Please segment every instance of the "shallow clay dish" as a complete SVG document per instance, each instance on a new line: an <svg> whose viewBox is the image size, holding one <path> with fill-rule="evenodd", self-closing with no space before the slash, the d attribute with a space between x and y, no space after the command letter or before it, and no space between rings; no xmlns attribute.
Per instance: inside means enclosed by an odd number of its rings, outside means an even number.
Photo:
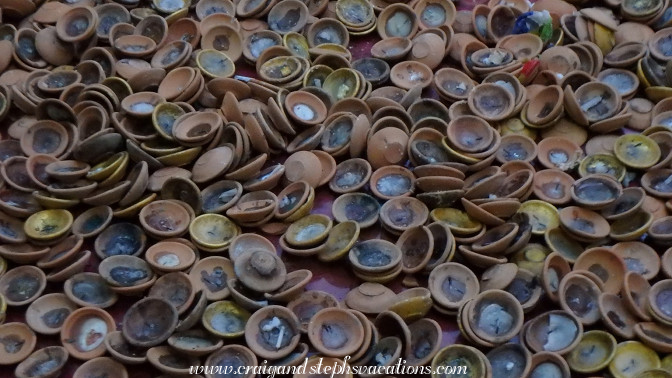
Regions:
<svg viewBox="0 0 672 378"><path fill-rule="evenodd" d="M50 346L37 350L16 366L15 375L18 378L28 378L35 377L34 373L36 370L40 372L41 376L48 377L57 376L68 361L69 354L65 347L58 346Z"/></svg>
<svg viewBox="0 0 672 378"><path fill-rule="evenodd" d="M65 281L63 291L69 299L78 305L84 307L93 307L106 308L112 306L118 299L117 294L111 290L105 279L100 275L96 273L91 273L86 272L76 274Z"/></svg>
<svg viewBox="0 0 672 378"><path fill-rule="evenodd" d="M364 330L363 326L359 319L352 313L347 310L336 308L328 308L322 310L315 314L308 327L308 335L311 342L314 347L323 354L330 357L343 357L351 354L358 350L363 342Z"/></svg>
<svg viewBox="0 0 672 378"><path fill-rule="evenodd" d="M72 357L83 360L87 360L93 358L102 356L107 351L103 342L107 334L116 330L116 325L114 319L103 309L89 307L85 307L74 311L65 319L60 334L61 342Z"/></svg>
<svg viewBox="0 0 672 378"><path fill-rule="evenodd" d="M200 260L189 270L189 276L195 288L202 288L208 300L219 300L224 299L229 296L230 292L227 286L227 280L235 275L231 261L225 257L217 256L211 256Z"/></svg>
<svg viewBox="0 0 672 378"><path fill-rule="evenodd" d="M127 311L122 322L122 332L126 340L132 345L140 347L148 347L157 345L168 339L177 326L178 316L177 311L173 305L167 301L159 298L145 298L133 304Z"/></svg>
<svg viewBox="0 0 672 378"><path fill-rule="evenodd" d="M411 227L421 225L425 223L429 216L429 210L425 204L418 199L412 198L399 197L387 201L380 209L380 217L384 227L390 231L398 234Z"/></svg>
<svg viewBox="0 0 672 378"><path fill-rule="evenodd" d="M77 369L73 375L73 378L90 378L96 376L100 371L109 372L110 374L110 378L128 378L128 373L126 367L122 364L109 357L98 357L84 363Z"/></svg>
<svg viewBox="0 0 672 378"><path fill-rule="evenodd" d="M65 319L70 313L78 308L75 304L68 299L63 293L53 293L42 296L30 304L26 311L26 322L34 331L43 334L58 334Z"/></svg>
<svg viewBox="0 0 672 378"><path fill-rule="evenodd" d="M36 344L37 338L34 332L24 323L13 322L0 325L0 340L3 340L4 347L0 352L0 357L2 360L3 365L7 365L19 363L28 357L33 351Z"/></svg>
<svg viewBox="0 0 672 378"><path fill-rule="evenodd" d="M341 222L350 220L358 223L361 228L366 228L371 226L378 222L380 205L374 197L364 193L348 193L343 194L336 198L332 205L332 213L336 221Z"/></svg>
<svg viewBox="0 0 672 378"><path fill-rule="evenodd" d="M260 357L270 359L277 359L287 356L298 345L300 336L299 327L299 321L294 313L284 307L272 305L264 308L254 313L249 319L245 327L245 339L249 347Z"/></svg>
<svg viewBox="0 0 672 378"><path fill-rule="evenodd" d="M22 306L30 303L40 296L46 286L46 276L42 270L33 266L20 266L7 271L0 279L0 292L4 297L8 306Z"/></svg>

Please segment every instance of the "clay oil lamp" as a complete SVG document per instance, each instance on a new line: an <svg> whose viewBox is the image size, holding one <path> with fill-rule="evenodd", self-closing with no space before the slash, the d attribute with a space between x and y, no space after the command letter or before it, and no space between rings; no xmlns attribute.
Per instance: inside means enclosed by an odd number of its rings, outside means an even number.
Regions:
<svg viewBox="0 0 672 378"><path fill-rule="evenodd" d="M195 288L201 288L206 296L210 300L219 300L224 299L229 296L230 292L227 286L227 280L235 275L233 269L233 265L229 259L219 256L211 256L200 260L190 269L189 276Z"/></svg>
<svg viewBox="0 0 672 378"><path fill-rule="evenodd" d="M118 299L117 294L112 291L103 277L96 273L78 273L67 280L64 284L64 292L69 299L78 305L84 307L91 307L106 308L112 306Z"/></svg>
<svg viewBox="0 0 672 378"><path fill-rule="evenodd" d="M433 303L430 290L423 287L415 287L401 292L395 296L395 303L388 308L388 311L392 311L407 321L412 322L424 317L432 307Z"/></svg>
<svg viewBox="0 0 672 378"><path fill-rule="evenodd" d="M131 306L126 313L122 323L122 333L126 341L133 346L146 348L152 346L157 345L168 339L175 329L177 325L178 317L177 311L173 305L163 299L157 298L144 298ZM111 346L115 349L113 344L111 339L110 342Z"/></svg>
<svg viewBox="0 0 672 378"><path fill-rule="evenodd" d="M661 153L660 148L656 142L647 136L634 134L619 137L614 146L614 153L619 160L626 166L637 169L646 169L651 167L659 161L661 157Z"/></svg>
<svg viewBox="0 0 672 378"><path fill-rule="evenodd" d="M186 232L189 226L190 216L186 209L182 206L174 202L165 200L155 201L142 208L139 215L142 226L149 235L159 239L180 236Z"/></svg>
<svg viewBox="0 0 672 378"><path fill-rule="evenodd" d="M508 340L514 335L519 332L522 327L523 310L517 299L512 295L506 292L499 290L489 290L483 292L475 297L473 303L468 312L469 324L474 333L480 338L488 342L495 344L499 344Z"/></svg>
<svg viewBox="0 0 672 378"><path fill-rule="evenodd" d="M672 346L670 338L666 336L670 330L668 326L653 322L642 322L634 325L634 333L648 346L657 351L665 353L670 350Z"/></svg>
<svg viewBox="0 0 672 378"><path fill-rule="evenodd" d="M565 171L569 170L578 165L583 156L583 153L580 147L576 145L570 140L560 137L552 137L548 138L544 138L538 145L539 151L539 162L547 168L557 168Z"/></svg>
<svg viewBox="0 0 672 378"><path fill-rule="evenodd" d="M314 315L322 309L336 307L340 307L339 303L333 295L322 291L310 291L306 291L288 303L286 307L299 319L299 328L303 333L307 332L309 324Z"/></svg>
<svg viewBox="0 0 672 378"><path fill-rule="evenodd" d="M289 182L296 182L302 180L308 182L313 187L318 187L321 177L321 164L316 155L308 151L298 151L288 157L284 164L285 164L285 176Z"/></svg>
<svg viewBox="0 0 672 378"><path fill-rule="evenodd" d="M281 220L285 219L289 221L295 221L307 215L312 207L315 194L314 188L304 181L299 181L291 184L284 188L280 193L278 197L278 206L275 213L275 217Z"/></svg>
<svg viewBox="0 0 672 378"><path fill-rule="evenodd" d="M487 375L492 369L490 362L481 351L471 346L454 344L445 347L437 352L431 363L432 369L442 368L446 370L460 368L458 367L467 365L467 371L472 372L473 376L478 376ZM432 374L432 378L439 378L441 374Z"/></svg>
<svg viewBox="0 0 672 378"><path fill-rule="evenodd" d="M624 69L612 68L600 72L600 73L597 77L598 81L602 82L615 87L620 95L625 99L627 99L633 96L639 86L639 80L633 72Z"/></svg>
<svg viewBox="0 0 672 378"><path fill-rule="evenodd" d="M17 365L14 373L17 378L28 378L33 377L37 374L47 377L59 375L62 369L68 361L69 354L65 347L58 346L50 346L37 350Z"/></svg>
<svg viewBox="0 0 672 378"><path fill-rule="evenodd" d="M97 236L100 233L109 225L112 220L112 209L108 206L98 206L89 209L82 213L73 221L72 230L73 234L85 238Z"/></svg>
<svg viewBox="0 0 672 378"><path fill-rule="evenodd" d="M0 292L4 297L8 306L20 306L31 303L41 295L46 286L46 277L42 270L36 267L27 265L14 268L6 272L0 279Z"/></svg>
<svg viewBox="0 0 672 378"><path fill-rule="evenodd" d="M377 169L371 176L370 186L374 194L378 197L385 200L397 197L408 196L413 192L415 178L412 172L405 168L397 166L389 166Z"/></svg>
<svg viewBox="0 0 672 378"><path fill-rule="evenodd" d="M580 179L575 182L571 189L571 193L572 197L576 202L584 207L592 209L599 209L605 207L615 201L622 193L622 186L611 177L598 174L599 175L590 175Z"/></svg>
<svg viewBox="0 0 672 378"><path fill-rule="evenodd" d="M657 275L661 268L663 258L661 259L652 247L646 245L640 242L635 241L631 242L620 242L611 247L614 253L622 258L628 271L632 271L638 273L648 280L652 279Z"/></svg>
<svg viewBox="0 0 672 378"><path fill-rule="evenodd" d="M396 297L393 291L381 284L366 282L348 292L345 298L345 304L350 308L366 314L377 314L391 305Z"/></svg>
<svg viewBox="0 0 672 378"><path fill-rule="evenodd" d="M380 217L385 228L391 232L398 234L409 228L419 225L424 224L429 215L429 211L426 205L417 199L412 198L398 197L388 201L380 208Z"/></svg>
<svg viewBox="0 0 672 378"><path fill-rule="evenodd" d="M470 110L476 115L487 121L494 121L501 120L507 117L513 109L515 104L515 100L510 92L504 88L496 84L487 83L478 85L469 93L468 102Z"/></svg>
<svg viewBox="0 0 672 378"><path fill-rule="evenodd" d="M109 332L105 338L105 347L112 357L118 361L122 362L127 365L134 365L141 364L147 361L147 358L145 354L145 349L138 347L136 347L128 343L124 337L121 331Z"/></svg>
<svg viewBox="0 0 672 378"><path fill-rule="evenodd" d="M323 102L316 96L307 92L299 91L288 94L285 100L285 107L287 110L288 114L294 121L307 126L315 125L324 121L327 114L327 108Z"/></svg>
<svg viewBox="0 0 672 378"><path fill-rule="evenodd" d="M626 338L635 336L635 327L638 321L638 319L626 308L622 299L616 295L604 293L600 296L599 303L599 308L602 319L606 327L617 335Z"/></svg>
<svg viewBox="0 0 672 378"><path fill-rule="evenodd" d="M147 238L140 227L130 223L117 223L108 227L101 233L97 237L94 244L95 250L99 257L103 259L110 256L121 255L127 255L138 256L144 249Z"/></svg>
<svg viewBox="0 0 672 378"><path fill-rule="evenodd" d="M651 195L660 198L672 198L672 189L669 184L672 180L670 177L671 170L663 169L648 170L642 177L641 182L642 187Z"/></svg>
<svg viewBox="0 0 672 378"><path fill-rule="evenodd" d="M147 361L158 370L167 374L188 374L190 366L200 363L197 357L180 353L168 346L159 346L150 348L147 352Z"/></svg>
<svg viewBox="0 0 672 378"><path fill-rule="evenodd" d="M609 364L609 372L616 377L625 377L631 374L639 374L651 369L657 369L660 365L660 359L657 353L652 349L638 341L624 341L616 345L615 354Z"/></svg>
<svg viewBox="0 0 672 378"><path fill-rule="evenodd" d="M31 156L35 154L44 154L56 157L60 156L66 149L69 142L69 137L66 128L57 122L48 120L42 120L31 125L21 137L21 149L27 156Z"/></svg>
<svg viewBox="0 0 672 378"><path fill-rule="evenodd" d="M624 188L621 196L614 202L601 210L602 215L608 220L612 221L615 220L624 219L637 213L643 204L645 197L645 191L641 188L633 188Z"/></svg>
<svg viewBox="0 0 672 378"><path fill-rule="evenodd" d="M582 178L592 174L602 174L610 176L620 182L625 177L626 169L624 165L612 154L591 154L585 157L581 162L579 166L579 173Z"/></svg>
<svg viewBox="0 0 672 378"><path fill-rule="evenodd" d="M360 233L360 227L358 223L354 221L346 220L333 227L329 232L329 236L324 244L324 248L318 253L318 258L322 261L334 261L345 255L357 241Z"/></svg>
<svg viewBox="0 0 672 378"><path fill-rule="evenodd" d="M290 225L283 237L286 242L292 246L300 248L305 248L321 244L327 237L332 227L333 223L331 219L323 215L313 214L300 219Z"/></svg>
<svg viewBox="0 0 672 378"><path fill-rule="evenodd" d="M561 227L568 233L577 239L588 242L594 240L598 240L605 237L609 234L610 227L608 222L600 215L593 211L574 206L570 206L562 209L559 213Z"/></svg>
<svg viewBox="0 0 672 378"><path fill-rule="evenodd" d="M558 378L566 378L571 376L569 366L563 357L555 353L549 352L540 352L534 354L531 359L530 376L537 378L543 376L550 376Z"/></svg>
<svg viewBox="0 0 672 378"><path fill-rule="evenodd" d="M98 357L84 363L77 369L73 375L74 378L88 378L102 371L112 372L111 378L128 378L128 373L125 366L111 358L107 357Z"/></svg>
<svg viewBox="0 0 672 378"><path fill-rule="evenodd" d="M577 272L573 272L564 276L561 281L558 290L558 294L560 305L564 310L573 314L585 325L594 324L600 317L598 303L601 292L601 287L596 283L586 276Z"/></svg>
<svg viewBox="0 0 672 378"><path fill-rule="evenodd" d="M667 303L665 299L670 293L670 287L672 287L672 280L661 280L654 284L651 288L648 294L648 300L650 313L653 318L664 324L668 325L672 325L672 311L669 310Z"/></svg>
<svg viewBox="0 0 672 378"><path fill-rule="evenodd" d="M208 356L205 363L209 366L221 366L223 367L230 366L235 369L246 366L253 366L258 363L256 355L248 348L244 346L235 344L229 344L217 350ZM242 376L246 378L252 378L254 374L250 373Z"/></svg>
<svg viewBox="0 0 672 378"><path fill-rule="evenodd" d="M283 302L288 302L298 297L303 291L312 278L312 272L306 269L298 269L287 274L284 284L276 291L272 293L265 293L265 297L272 301Z"/></svg>
<svg viewBox="0 0 672 378"><path fill-rule="evenodd" d="M278 289L284 284L286 276L286 269L284 264L275 253L264 250L249 250L237 257L234 262L234 270L240 282L248 288L260 292L272 292Z"/></svg>
<svg viewBox="0 0 672 378"><path fill-rule="evenodd" d="M557 208L549 203L538 200L529 200L522 203L518 211L520 213L527 213L532 228L531 232L538 235L547 233L548 231L558 227L560 224L559 214Z"/></svg>
<svg viewBox="0 0 672 378"><path fill-rule="evenodd" d="M184 244L177 242L163 241L153 245L146 251L145 258L150 265L155 269L161 272L166 272L179 271L187 269L194 263L196 256L192 248Z"/></svg>
<svg viewBox="0 0 672 378"><path fill-rule="evenodd" d="M395 245L389 242L382 240L369 240L360 242L350 249L348 257L350 262L355 270L360 272L365 275L379 275L393 271L401 264L402 256L401 250Z"/></svg>
<svg viewBox="0 0 672 378"><path fill-rule="evenodd" d="M371 226L378 221L380 205L377 200L373 197L364 193L348 193L340 196L335 200L332 206L332 212L336 221L341 222L349 220L357 222L361 228L366 228Z"/></svg>
<svg viewBox="0 0 672 378"><path fill-rule="evenodd" d="M83 238L73 235L72 235L49 248L49 252L37 262L37 266L43 269L46 269L60 267L66 265L73 260L83 245Z"/></svg>
<svg viewBox="0 0 672 378"><path fill-rule="evenodd" d="M649 294L651 286L645 278L634 272L627 272L623 281L623 286L620 294L626 307L630 311L640 319L647 321L651 321L651 316L649 310Z"/></svg>
<svg viewBox="0 0 672 378"><path fill-rule="evenodd" d="M278 200L274 193L264 190L255 191L242 195L236 203L226 211L227 216L240 224L246 225L247 224L252 225L265 223L273 217L277 208Z"/></svg>
<svg viewBox="0 0 672 378"><path fill-rule="evenodd" d="M623 218L615 221L611 226L610 237L618 241L629 241L636 240L646 233L653 221L653 216L650 212L643 211L638 211L627 218Z"/></svg>
<svg viewBox="0 0 672 378"><path fill-rule="evenodd" d="M33 214L25 222L23 228L26 235L34 242L44 244L52 243L61 239L71 228L73 221L73 216L68 210L44 210Z"/></svg>
<svg viewBox="0 0 672 378"><path fill-rule="evenodd" d="M525 329L524 336L524 341L531 350L535 352L552 352L560 354L565 354L575 348L580 341L583 334L583 326L574 316L564 311L557 310L544 313L532 319ZM548 335L549 331L552 337Z"/></svg>
<svg viewBox="0 0 672 378"><path fill-rule="evenodd" d="M606 84L599 82L591 82L583 85L574 92L565 88L565 108L574 121L582 125L586 125L607 119L617 113L620 108L621 98L614 88Z"/></svg>
<svg viewBox="0 0 672 378"><path fill-rule="evenodd" d="M411 332L411 351L409 364L415 366L420 366L424 363L429 363L431 360L437 353L440 347L442 339L441 329L438 323L432 319L422 318L408 325Z"/></svg>
<svg viewBox="0 0 672 378"><path fill-rule="evenodd" d="M264 250L270 252L275 253L276 249L274 245L266 238L260 235L252 233L245 233L235 237L232 241L229 250L229 257L234 262L236 258L249 250Z"/></svg>
<svg viewBox="0 0 672 378"><path fill-rule="evenodd" d="M98 308L85 307L74 311L66 318L63 324L60 335L62 344L72 357L84 360L102 356L107 351L103 342L107 334L114 331L116 327L114 320L106 311Z"/></svg>
<svg viewBox="0 0 672 378"><path fill-rule="evenodd" d="M314 347L326 356L333 357L341 357L352 354L359 349L363 341L364 329L359 319L352 313L347 310L336 308L328 308L317 312L308 327L308 335Z"/></svg>
<svg viewBox="0 0 672 378"><path fill-rule="evenodd" d="M613 252L605 248L598 247L586 250L574 263L574 270L586 270L597 275L602 283L602 290L607 293L616 294L621 290L623 277L626 272L626 268L625 264L621 258Z"/></svg>
<svg viewBox="0 0 672 378"><path fill-rule="evenodd" d="M72 302L63 293L55 293L42 296L30 304L26 311L26 323L37 333L50 335L59 333L66 317L78 307Z"/></svg>
<svg viewBox="0 0 672 378"><path fill-rule="evenodd" d="M275 359L281 358L289 354L298 345L300 333L299 332L299 322L296 316L286 308L278 306L268 306L254 313L249 319L245 327L245 338L247 343L254 352L262 358Z"/></svg>
<svg viewBox="0 0 672 378"><path fill-rule="evenodd" d="M504 344L488 352L486 356L492 367L493 374L496 375L506 372L507 373L523 376L528 373L531 367L531 361L532 355L525 347L519 344ZM516 366L512 368L507 368L512 362Z"/></svg>
<svg viewBox="0 0 672 378"><path fill-rule="evenodd" d="M16 244L0 245L0 256L1 256L10 261L21 264L27 264L34 263L48 255L50 251L50 247L41 247L26 243L22 244Z"/></svg>
<svg viewBox="0 0 672 378"><path fill-rule="evenodd" d="M192 239L201 249L212 252L225 250L229 246L231 239L240 233L240 228L230 220L224 216L217 214L204 214L195 218L189 226L189 233Z"/></svg>
<svg viewBox="0 0 672 378"><path fill-rule="evenodd" d="M202 317L202 324L209 332L218 337L228 338L236 338L244 335L245 325L250 317L250 313L233 302L227 301L218 301L207 306Z"/></svg>
<svg viewBox="0 0 672 378"><path fill-rule="evenodd" d="M574 178L558 169L549 169L536 172L533 181L533 191L537 197L554 205L561 205L566 204L571 201L570 188L574 182Z"/></svg>
<svg viewBox="0 0 672 378"><path fill-rule="evenodd" d="M531 162L537 155L537 145L531 138L524 135L511 134L503 137L498 149L497 148L496 157L497 161L504 163L511 161L522 161Z"/></svg>
<svg viewBox="0 0 672 378"><path fill-rule="evenodd" d="M604 331L596 330L592 330L584 333L578 345L567 356L567 362L572 370L581 373L592 373L604 369L612 360L616 352L616 340L614 336Z"/></svg>
<svg viewBox="0 0 672 378"><path fill-rule="evenodd" d="M0 337L3 341L4 347L0 354L3 360L3 363L8 365L18 363L26 359L33 351L36 344L37 338L34 332L24 323L6 323L0 326Z"/></svg>
<svg viewBox="0 0 672 378"><path fill-rule="evenodd" d="M503 252L515 238L519 228L517 224L513 223L505 223L505 224L489 229L471 245L471 250L477 253L489 255L497 255Z"/></svg>
<svg viewBox="0 0 672 378"><path fill-rule="evenodd" d="M240 199L243 190L242 186L239 182L230 180L221 180L205 188L201 191L203 211L207 213L217 213L226 211L236 203Z"/></svg>
<svg viewBox="0 0 672 378"><path fill-rule="evenodd" d="M187 274L182 272L171 272L159 277L150 289L148 293L148 297L164 299L173 305L177 310L179 314L183 314L187 311L194 300L195 296L195 290Z"/></svg>
<svg viewBox="0 0 672 378"><path fill-rule="evenodd" d="M154 283L155 277L150 265L146 261L135 256L121 255L107 257L101 262L98 269L100 274L110 287L111 290L120 294L130 294L136 291L142 291Z"/></svg>

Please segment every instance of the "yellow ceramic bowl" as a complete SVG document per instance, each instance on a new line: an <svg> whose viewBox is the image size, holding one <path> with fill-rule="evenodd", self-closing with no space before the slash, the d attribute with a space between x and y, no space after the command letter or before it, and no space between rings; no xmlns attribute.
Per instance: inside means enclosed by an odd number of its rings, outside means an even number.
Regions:
<svg viewBox="0 0 672 378"><path fill-rule="evenodd" d="M629 378L636 377L640 374L648 370L660 368L661 363L660 358L654 350L640 342L636 341L626 341L618 344L616 348L615 354L609 365L609 372L616 378Z"/></svg>
<svg viewBox="0 0 672 378"><path fill-rule="evenodd" d="M626 168L620 161L620 160L613 155L607 154L596 154L594 155L590 155L583 159L580 164L578 169L580 177L585 177L590 174L605 174L611 176L620 182L625 178L626 172Z"/></svg>
<svg viewBox="0 0 672 378"><path fill-rule="evenodd" d="M430 212L430 216L433 220L447 223L452 232L459 235L468 235L477 233L483 228L483 224L471 218L466 212L453 208L436 208Z"/></svg>
<svg viewBox="0 0 672 378"><path fill-rule="evenodd" d="M240 233L240 228L228 218L219 214L204 214L194 218L189 227L189 232L193 241L199 245L212 250L228 247L232 239Z"/></svg>
<svg viewBox="0 0 672 378"><path fill-rule="evenodd" d="M52 240L61 237L69 231L73 222L73 215L69 211L61 209L53 209L40 211L30 216L24 223L24 231L29 238L34 240L45 241Z"/></svg>
<svg viewBox="0 0 672 378"><path fill-rule="evenodd" d="M202 148L201 146L187 149L174 153L162 156L157 158L158 161L167 166L183 166L188 164L192 162L199 154Z"/></svg>
<svg viewBox="0 0 672 378"><path fill-rule="evenodd" d="M114 173L124 160L124 159L128 159L128 152L119 152L102 162L92 167L86 175L87 179L96 181L100 181L104 180Z"/></svg>
<svg viewBox="0 0 672 378"><path fill-rule="evenodd" d="M532 233L538 235L543 235L547 230L559 227L560 223L558 211L556 207L544 201L536 200L530 200L522 203L518 211L521 213L528 213L532 227Z"/></svg>
<svg viewBox="0 0 672 378"><path fill-rule="evenodd" d="M462 372L461 376L473 378L485 377L489 376L484 354L475 348L467 345L453 344L442 349L436 354L431 363L432 372L432 378L441 378L455 374L458 375L452 370L466 365L466 372ZM439 374L439 369L444 370L443 374Z"/></svg>
<svg viewBox="0 0 672 378"><path fill-rule="evenodd" d="M572 370L583 374L596 372L605 368L611 361L615 355L617 342L614 336L607 332L599 330L592 330L584 333L578 345L567 355L566 359L569 365Z"/></svg>
<svg viewBox="0 0 672 378"><path fill-rule="evenodd" d="M318 254L318 259L325 262L338 260L347 254L352 247L358 240L360 232L360 227L358 223L354 221L346 221L336 225L330 230L329 235L323 249Z"/></svg>
<svg viewBox="0 0 672 378"><path fill-rule="evenodd" d="M657 163L661 157L661 150L657 143L652 139L646 136L639 134L627 134L619 137L615 142L614 147L614 153L620 162L629 167L637 169L644 169L649 168Z"/></svg>
<svg viewBox="0 0 672 378"><path fill-rule="evenodd" d="M234 338L242 336L245 331L245 325L252 314L232 301L216 301L207 306L202 316L202 324L207 330L218 337L227 338Z"/></svg>
<svg viewBox="0 0 672 378"><path fill-rule="evenodd" d="M113 217L124 218L128 218L135 217L140 211L144 207L148 204L155 200L157 197L157 193L152 193L142 198L133 204L132 204L125 208L121 209L116 209L113 213Z"/></svg>
<svg viewBox="0 0 672 378"><path fill-rule="evenodd" d="M33 192L33 196L38 203L44 208L49 209L65 209L70 208L78 204L81 201L74 199L64 199L53 197L49 193L40 191Z"/></svg>

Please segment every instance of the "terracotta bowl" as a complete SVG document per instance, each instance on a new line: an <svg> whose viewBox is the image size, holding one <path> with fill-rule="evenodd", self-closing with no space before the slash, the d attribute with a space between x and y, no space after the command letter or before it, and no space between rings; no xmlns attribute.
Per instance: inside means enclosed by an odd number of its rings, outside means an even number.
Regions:
<svg viewBox="0 0 672 378"><path fill-rule="evenodd" d="M63 324L60 335L62 344L72 357L84 360L102 356L107 351L103 342L107 334L116 330L116 325L114 319L103 309L89 307L85 307L74 311L67 317Z"/></svg>

